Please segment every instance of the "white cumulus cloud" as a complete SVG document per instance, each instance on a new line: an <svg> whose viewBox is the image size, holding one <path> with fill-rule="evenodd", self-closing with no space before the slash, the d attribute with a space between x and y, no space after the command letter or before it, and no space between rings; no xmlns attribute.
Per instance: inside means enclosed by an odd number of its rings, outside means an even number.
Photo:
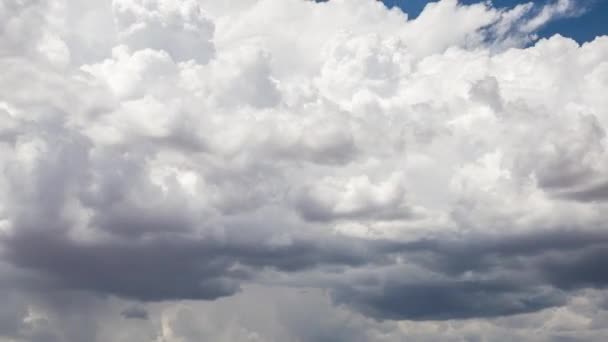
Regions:
<svg viewBox="0 0 608 342"><path fill-rule="evenodd" d="M538 341L603 340L608 336L605 265L608 247L608 36L583 44L559 35L538 40L536 33L545 23L584 11L577 1L560 0L497 9L489 1L466 5L454 0L429 3L417 18L372 0L333 0L326 2L295 0L117 0L101 2L10 0L0 3L0 301L8 303L0 309L0 341L390 341L511 341L536 336Z"/></svg>

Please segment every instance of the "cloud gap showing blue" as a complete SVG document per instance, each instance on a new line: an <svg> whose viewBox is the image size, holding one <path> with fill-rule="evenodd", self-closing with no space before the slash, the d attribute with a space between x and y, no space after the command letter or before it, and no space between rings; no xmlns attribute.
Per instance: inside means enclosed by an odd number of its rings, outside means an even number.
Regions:
<svg viewBox="0 0 608 342"><path fill-rule="evenodd" d="M578 0L577 5L587 10L583 14L573 17L561 18L549 23L538 32L540 37L548 37L557 34L574 39L580 43L592 41L595 37L608 34L608 0L598 0L582 1ZM432 1L426 0L382 0L387 7L396 7L400 8L412 18L418 16L425 6ZM519 4L529 2L520 0L495 0L491 3L497 7L513 7ZM483 2L478 0L459 0L464 4L469 4ZM552 1L545 0L543 1L533 1L539 6Z"/></svg>

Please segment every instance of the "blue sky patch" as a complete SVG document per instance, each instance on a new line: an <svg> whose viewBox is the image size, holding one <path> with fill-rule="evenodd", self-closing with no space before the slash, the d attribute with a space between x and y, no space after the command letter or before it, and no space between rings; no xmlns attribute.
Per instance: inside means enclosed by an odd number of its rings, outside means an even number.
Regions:
<svg viewBox="0 0 608 342"><path fill-rule="evenodd" d="M546 37L558 34L575 39L580 43L593 40L597 36L608 34L608 0L589 0L583 1L579 0L578 5L587 9L581 16L562 18L549 23L539 31L539 36ZM433 1L425 0L382 0L389 7L397 6L409 14L410 18L416 17L422 10L426 4ZM493 3L495 7L512 7L518 4L529 2L520 0L494 0ZM477 0L462 0L459 2L467 4L482 2ZM539 6L550 1L535 1Z"/></svg>

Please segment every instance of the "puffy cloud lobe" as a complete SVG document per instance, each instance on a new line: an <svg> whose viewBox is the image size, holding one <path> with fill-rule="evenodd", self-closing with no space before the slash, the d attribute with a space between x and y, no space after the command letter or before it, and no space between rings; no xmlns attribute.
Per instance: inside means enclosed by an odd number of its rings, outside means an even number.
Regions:
<svg viewBox="0 0 608 342"><path fill-rule="evenodd" d="M0 17L2 21L0 41L0 56L4 57L17 56L38 59L51 64L62 66L70 62L70 53L68 48L55 29L44 30L45 26L52 26L52 16L58 12L61 6L57 3L47 3L35 0L29 1L14 1L10 0L0 5Z"/></svg>
<svg viewBox="0 0 608 342"><path fill-rule="evenodd" d="M122 98L129 98L140 97L150 92L150 85L154 83L162 83L171 80L177 70L177 68L171 57L166 52L149 49L138 50L131 54L127 46L121 45L112 49L112 58L97 64L82 66L83 70L90 73L108 86L117 97ZM147 84L148 88L145 92L141 88L141 84Z"/></svg>
<svg viewBox="0 0 608 342"><path fill-rule="evenodd" d="M290 0L231 1L230 6L211 1L114 1L106 14L114 16L116 33L100 39L114 47L91 52L85 36L65 33L72 3L9 2L0 6L2 23L0 98L0 223L2 264L18 272L0 270L9 282L0 289L24 288L27 293L85 293L148 302L245 296L249 285L313 287L317 299L325 289L332 295L321 302L382 320L441 321L544 313L543 309L563 307L590 290L602 293L607 281L598 266L606 257L606 105L608 41L604 36L581 46L560 35L530 44L535 30L552 18L575 14L579 9L569 1L496 10L487 3L465 6L451 0L430 4L416 20L371 0L315 2ZM25 316L37 317L20 297L2 289L15 311L0 311L0 334L28 340L59 338L60 334L33 317L24 325ZM163 321L160 340L201 340L186 314ZM116 317L154 319L155 315L125 304ZM283 322L307 340L323 340L334 334L328 326L312 337L291 322ZM265 335L244 329L234 333L234 339L262 340ZM344 340L359 336L379 341L382 333L367 335L346 329Z"/></svg>
<svg viewBox="0 0 608 342"><path fill-rule="evenodd" d="M133 49L149 48L167 51L175 60L184 61L192 59L202 63L206 62L213 56L214 48L212 40L214 29L213 22L206 16L197 1L174 1L170 0L148 1L117 0L112 2L113 11L119 30L120 39Z"/></svg>
<svg viewBox="0 0 608 342"><path fill-rule="evenodd" d="M323 181L318 184L300 190L296 197L296 205L301 215L306 219L314 221L329 221L333 219L347 218L374 219L400 219L413 215L413 210L406 204L404 190L398 175L394 175L387 180L375 186L370 181L366 176L346 180L346 184L342 185L330 180Z"/></svg>

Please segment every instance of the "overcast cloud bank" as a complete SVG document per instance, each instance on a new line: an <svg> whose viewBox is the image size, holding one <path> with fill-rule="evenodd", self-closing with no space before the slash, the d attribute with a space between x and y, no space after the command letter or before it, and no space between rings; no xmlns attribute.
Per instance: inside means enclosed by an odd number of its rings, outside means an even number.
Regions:
<svg viewBox="0 0 608 342"><path fill-rule="evenodd" d="M0 341L438 341L604 341L608 335L608 272L608 140L608 36L582 45L559 35L539 41L534 32L550 21L587 10L579 2L565 0L500 9L485 3L466 6L450 0L429 4L416 20L373 0L335 0L321 3L299 0L151 0L73 1L6 0L0 5L0 300Z"/></svg>

